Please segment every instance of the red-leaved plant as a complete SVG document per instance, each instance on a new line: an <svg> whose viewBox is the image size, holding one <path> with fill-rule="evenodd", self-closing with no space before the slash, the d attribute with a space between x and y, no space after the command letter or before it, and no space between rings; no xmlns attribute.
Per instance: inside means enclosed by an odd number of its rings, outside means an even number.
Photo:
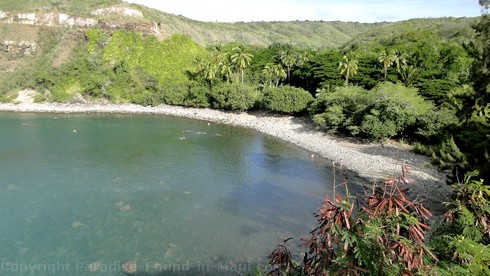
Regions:
<svg viewBox="0 0 490 276"><path fill-rule="evenodd" d="M400 187L409 185L411 181L408 176L409 171L407 165L403 165L401 175L386 180L382 186L373 188L365 197L353 197L349 193L346 181L341 182L345 189L345 196L336 193L334 200L329 199L328 193L321 209L314 215L317 219L317 225L310 233L310 237L300 239L307 249L301 261L294 260L293 256L284 243L277 246L269 256L269 263L273 268L268 274L273 275L325 275L329 274L352 275L411 275L415 273L429 274L431 268L425 259L427 255L436 260L436 256L429 251L425 244L426 232L429 228L427 221L431 214L421 203L407 199L404 195L408 189ZM354 210L355 201L360 201L359 207Z"/></svg>

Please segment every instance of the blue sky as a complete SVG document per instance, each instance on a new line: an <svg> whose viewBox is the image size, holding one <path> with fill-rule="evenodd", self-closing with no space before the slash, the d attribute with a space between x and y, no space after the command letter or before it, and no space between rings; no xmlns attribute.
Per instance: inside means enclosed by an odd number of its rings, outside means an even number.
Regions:
<svg viewBox="0 0 490 276"><path fill-rule="evenodd" d="M480 7L477 0L357 0L124 0L133 3L137 3L166 12L184 16L193 19L203 21L235 22L240 21L279 21L302 20L346 21L363 22L397 21L415 18L433 18L450 16L455 17L472 17L480 15Z"/></svg>

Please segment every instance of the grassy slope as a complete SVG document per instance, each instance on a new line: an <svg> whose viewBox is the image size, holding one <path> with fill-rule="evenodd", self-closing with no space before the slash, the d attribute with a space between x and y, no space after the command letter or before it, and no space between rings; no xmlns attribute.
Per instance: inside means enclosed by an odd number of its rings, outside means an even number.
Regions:
<svg viewBox="0 0 490 276"><path fill-rule="evenodd" d="M90 12L98 8L114 5L130 6L143 12L145 17L144 21L154 21L160 23L161 32L167 36L174 34L184 34L188 35L199 44L204 46L237 41L256 46L265 47L275 42L288 43L307 48L313 47L324 48L340 47L351 42L358 45L390 35L396 35L407 30L422 29L438 29L443 36L450 36L457 32L464 34L470 32L471 19L422 19L393 23L386 22L371 24L348 22L297 21L279 22L254 22L246 23L242 22L232 23L202 22L189 19L182 16L177 16L139 5L129 4L119 0L27 0L23 1L11 0L0 1L0 10L14 12L45 12L55 10L78 16L91 16ZM124 18L118 18L118 22L133 21L136 19ZM1 34L0 39L5 38Z"/></svg>
<svg viewBox="0 0 490 276"><path fill-rule="evenodd" d="M161 32L169 36L173 34L185 34L190 36L198 43L202 45L219 44L236 41L242 42L246 44L265 47L275 42L294 44L303 47L338 47L346 43L357 35L375 28L376 24L349 23L341 22L297 21L283 22L220 23L195 21L187 18L166 13L142 6L132 4L128 4L118 0L65 0L61 1L51 0L28 0L24 1L6 0L0 2L0 10L11 12L45 12L56 10L78 16L91 16L90 12L95 9L112 5L130 6L143 12L146 20L160 22ZM135 20L126 18L125 20Z"/></svg>
<svg viewBox="0 0 490 276"><path fill-rule="evenodd" d="M435 32L443 39L451 40L459 42L465 41L474 34L470 25L476 20L464 18L417 19L394 23L382 23L368 24L349 22L332 22L310 21L231 23L200 22L183 17L166 13L153 9L116 0L27 0L23 1L11 0L1 0L0 5L0 10L14 13L27 12L47 12L55 10L63 12L76 16L87 16L94 17L89 13L98 8L115 5L129 6L143 12L145 19L139 19L120 17L112 15L99 17L120 22L149 21L158 22L162 33L166 36L174 34L186 34L199 44L203 46L238 41L254 46L265 47L275 42L289 43L302 47L334 48L355 45L362 47L367 45L389 40L396 36L412 31L429 30ZM55 68L70 58L71 48L83 40L83 32L73 28L57 28L16 24L6 24L0 23L0 41L10 40L15 41L35 41L38 45L39 53L37 57L44 56ZM8 78L8 74L23 68L29 68L35 62L35 57L28 57L12 59L5 54L0 54L0 72L6 72L2 78Z"/></svg>
<svg viewBox="0 0 490 276"><path fill-rule="evenodd" d="M171 35L176 33L189 35L199 44L204 45L221 44L235 41L239 41L249 45L265 47L275 42L286 43L290 43L304 48L315 47L325 48L328 47L338 47L349 41L358 34L368 31L376 27L376 24L368 24L348 22L295 21L281 22L240 22L234 23L202 22L189 19L182 16L177 16L141 6L131 5L141 10L149 20L160 22L163 32Z"/></svg>
<svg viewBox="0 0 490 276"><path fill-rule="evenodd" d="M427 31L434 34L442 40L460 43L467 43L474 35L474 31L471 27L476 21L477 18L436 18L434 19L414 19L398 22L380 25L368 31L357 36L350 40L347 46L357 45L361 48L367 48L375 44L389 44L393 39L401 37L403 38L406 34L413 33L420 33Z"/></svg>

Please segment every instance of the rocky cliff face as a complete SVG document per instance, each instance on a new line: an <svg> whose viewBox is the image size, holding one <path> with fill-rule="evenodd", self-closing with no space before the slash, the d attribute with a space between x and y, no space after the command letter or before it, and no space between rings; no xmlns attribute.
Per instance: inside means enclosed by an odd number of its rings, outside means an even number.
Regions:
<svg viewBox="0 0 490 276"><path fill-rule="evenodd" d="M139 32L145 34L149 34L154 35L161 39L166 37L162 35L159 24L155 22L146 22L142 21L128 23L121 20L100 19L84 17L78 17L58 12L42 13L17 13L17 14L0 11L0 23L14 24L12 23L45 26L81 27L84 28L97 27L114 30L119 29L124 29ZM107 7L109 8L97 9L91 13L96 17L108 15L115 15L134 18L144 18L143 14L137 10L125 7ZM3 43L3 49L0 45L0 50L8 48L6 43Z"/></svg>
<svg viewBox="0 0 490 276"><path fill-rule="evenodd" d="M105 15L112 14L124 16L129 17L142 18L144 17L142 13L140 11L133 9L125 7L107 7L109 8L104 8L98 9L92 12L93 15Z"/></svg>
<svg viewBox="0 0 490 276"><path fill-rule="evenodd" d="M94 10L92 13L93 17L79 17L59 12L39 13L13 13L0 11L0 24L22 24L34 26L57 27L86 28L99 28L107 30L111 32L115 30L122 29L133 31L143 34L149 35L153 35L160 39L164 39L168 36L162 31L159 23L144 20L144 15L138 10L125 7L116 6ZM0 38L0 54L8 55L9 59L16 59L24 56L35 55L38 50L40 50L36 41L30 41L30 39L22 38L18 39L5 36ZM139 20L126 20L120 17L132 18L136 18Z"/></svg>
<svg viewBox="0 0 490 276"><path fill-rule="evenodd" d="M19 57L27 55L33 55L36 53L37 49L37 45L35 41L22 41L18 42L12 41L0 41L0 53L7 53L9 56L14 57Z"/></svg>
<svg viewBox="0 0 490 276"><path fill-rule="evenodd" d="M97 25L97 19L78 17L74 17L67 14L57 12L45 13L22 13L16 14L8 13L0 11L0 22L7 23L14 23L34 25L49 26L63 26L92 27Z"/></svg>

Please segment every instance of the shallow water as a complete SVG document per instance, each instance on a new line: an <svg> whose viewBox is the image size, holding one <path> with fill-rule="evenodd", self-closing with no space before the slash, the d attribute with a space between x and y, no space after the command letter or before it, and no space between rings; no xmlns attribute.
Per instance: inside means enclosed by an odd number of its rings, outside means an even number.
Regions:
<svg viewBox="0 0 490 276"><path fill-rule="evenodd" d="M320 206L325 194L330 191L331 173L328 161L317 157L311 159L310 153L268 136L249 130L199 121L160 116L77 115L1 113L0 118L0 245L0 275L17 275L25 270L27 275L122 275L121 265L129 261L136 261L138 272L182 272L210 274L221 272L249 271L266 262L266 256L282 238L306 236L316 220L311 214Z"/></svg>

